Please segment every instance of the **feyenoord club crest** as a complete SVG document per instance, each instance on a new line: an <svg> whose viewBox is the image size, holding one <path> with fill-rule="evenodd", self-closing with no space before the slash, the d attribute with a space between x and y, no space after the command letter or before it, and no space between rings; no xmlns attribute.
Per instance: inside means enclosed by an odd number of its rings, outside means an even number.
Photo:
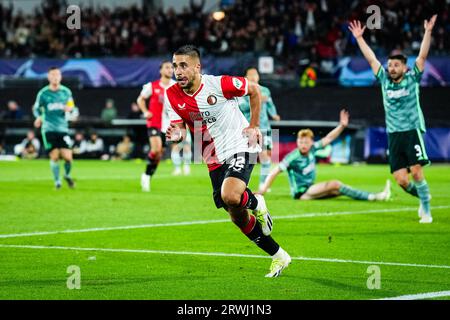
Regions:
<svg viewBox="0 0 450 320"><path fill-rule="evenodd" d="M215 105L217 103L217 99L214 95L210 95L207 97L207 101L209 105Z"/></svg>

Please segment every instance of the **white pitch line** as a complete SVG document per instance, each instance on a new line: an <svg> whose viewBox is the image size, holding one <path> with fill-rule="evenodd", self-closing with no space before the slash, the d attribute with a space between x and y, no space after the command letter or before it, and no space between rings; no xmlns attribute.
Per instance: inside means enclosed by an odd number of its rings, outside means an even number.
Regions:
<svg viewBox="0 0 450 320"><path fill-rule="evenodd" d="M70 250L73 251L97 251L102 252L125 253L135 253L158 254L181 255L207 256L224 257L258 258L263 259L270 259L270 256L255 255L247 254L226 253L218 252L201 252L179 251L156 250L138 249L91 248L79 247L50 246L28 245L8 245L0 244L0 248L36 249ZM291 260L317 261L321 262L340 263L362 264L369 265L383 265L407 267L434 268L445 269L450 269L450 266L444 265L431 265L423 264L403 263L393 262L371 261L347 260L341 259L325 258L303 257L292 257Z"/></svg>
<svg viewBox="0 0 450 320"><path fill-rule="evenodd" d="M229 219L222 219L220 220L208 220L190 221L167 223L154 224L132 225L128 226L106 227L93 228L68 230L54 231L32 232L28 233L6 234L0 234L0 238L6 238L23 237L45 235L61 234L72 233L77 233L92 232L101 231L122 230L159 227L178 226L196 225L218 223L229 222Z"/></svg>
<svg viewBox="0 0 450 320"><path fill-rule="evenodd" d="M441 291L439 292L433 292L417 294L399 296L395 297L390 297L386 298L376 299L374 300L418 300L435 298L442 297L446 297L450 296L450 291Z"/></svg>
<svg viewBox="0 0 450 320"><path fill-rule="evenodd" d="M0 239L8 238L23 237L49 235L60 234L94 232L101 231L124 230L160 227L196 225L220 223L229 222L229 219L220 219L216 220L207 220L187 221L166 223L148 224L124 226L108 227L101 227L81 229L74 229L55 231L30 232L28 233L4 234L0 234ZM398 212L408 212L418 210L414 207L409 207L405 208L383 209L352 211L330 212L321 212L300 214L280 216L275 216L274 220L305 218L346 215L363 214ZM450 206L436 206L430 208L434 210L450 208Z"/></svg>

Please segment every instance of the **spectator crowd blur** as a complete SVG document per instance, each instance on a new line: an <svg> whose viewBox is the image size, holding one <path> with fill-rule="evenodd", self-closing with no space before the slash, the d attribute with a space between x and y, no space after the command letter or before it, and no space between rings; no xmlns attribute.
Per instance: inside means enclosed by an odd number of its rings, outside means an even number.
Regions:
<svg viewBox="0 0 450 320"><path fill-rule="evenodd" d="M253 52L270 54L282 58L308 59L313 62L335 58L342 55L359 53L346 27L350 19L366 19L370 16L365 11L368 5L375 4L380 6L383 18L382 29L368 32L367 37L372 47L380 54L386 54L385 50L401 49L407 53L418 52L423 30L423 20L435 13L439 14L436 30L434 34L433 54L445 54L450 52L449 36L450 32L449 5L447 0L427 0L421 1L399 0L374 1L366 0L268 0L249 1L236 0L233 5L223 8L226 16L219 21L206 11L204 0L192 0L190 6L178 13L172 9L152 11L136 7L118 7L112 10L107 8L82 8L81 30L69 30L66 26L66 3L62 0L45 0L32 16L17 13L4 2L0 2L0 57L25 57L36 56L59 57L138 56L166 54L185 43L195 43L206 53L221 55L239 54L243 52Z"/></svg>

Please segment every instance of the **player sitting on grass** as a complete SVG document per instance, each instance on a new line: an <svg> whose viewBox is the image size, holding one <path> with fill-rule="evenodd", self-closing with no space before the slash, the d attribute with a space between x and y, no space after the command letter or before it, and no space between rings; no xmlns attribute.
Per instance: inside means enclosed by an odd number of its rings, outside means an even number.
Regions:
<svg viewBox="0 0 450 320"><path fill-rule="evenodd" d="M424 119L419 100L419 86L424 70L431 42L431 34L438 15L434 15L430 21L424 20L424 34L418 57L412 70L408 70L406 57L400 54L390 56L388 60L387 72L363 38L363 34L366 27L362 27L359 21L351 22L349 28L357 42L359 47L381 85L382 90L388 136L389 160L391 172L399 185L408 193L420 199L419 211L420 223L432 223L430 203L431 197L428 185L425 179L422 167L430 163L425 148L422 136L426 131ZM411 173L414 183L409 180L409 171Z"/></svg>
<svg viewBox="0 0 450 320"><path fill-rule="evenodd" d="M335 140L343 131L347 127L349 119L349 115L347 111L341 109L340 116L340 124L326 136L318 142L314 142L314 137L313 132L309 129L299 130L297 137L297 148L286 156L275 169L272 170L264 184L259 191L262 195L268 190L278 174L284 171L288 172L291 193L294 199L307 200L320 199L340 196L344 195L357 200L364 200L375 201L388 200L390 197L390 180L387 181L384 191L379 193L371 193L364 191L354 189L337 180L328 181L314 184L316 175L315 156L316 151L325 147Z"/></svg>

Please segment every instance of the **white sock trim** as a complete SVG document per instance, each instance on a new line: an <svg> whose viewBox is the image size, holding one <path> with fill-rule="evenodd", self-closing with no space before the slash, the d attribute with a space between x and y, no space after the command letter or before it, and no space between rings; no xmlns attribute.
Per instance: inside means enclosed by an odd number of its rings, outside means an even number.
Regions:
<svg viewBox="0 0 450 320"><path fill-rule="evenodd" d="M285 252L280 246L279 249L272 257L275 259L280 259L284 257L285 253Z"/></svg>

